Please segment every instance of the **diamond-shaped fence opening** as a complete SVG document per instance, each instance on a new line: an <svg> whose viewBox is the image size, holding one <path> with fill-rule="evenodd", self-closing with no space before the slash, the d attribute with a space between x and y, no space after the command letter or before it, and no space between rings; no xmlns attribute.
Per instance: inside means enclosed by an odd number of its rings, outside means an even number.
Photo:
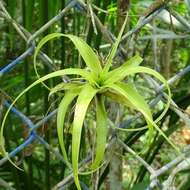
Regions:
<svg viewBox="0 0 190 190"><path fill-rule="evenodd" d="M0 68L0 80L2 81L7 76L11 73L20 68L19 65L23 65L25 60L32 56L35 50L35 41L41 35L62 19L68 12L74 9L87 16L92 20L93 30L98 30L106 41L110 44L114 43L115 37L104 25L95 13L90 11L92 11L90 6L82 1L70 0L61 11L41 27L35 32L31 34L21 25L13 19L7 10L3 1L0 1L0 17L12 27L20 38L25 42L26 50L12 61ZM17 144L17 147L6 155L0 160L0 166L4 165L10 158L14 158L28 147L30 148L34 141L39 143L49 151L67 167L67 164L58 150L54 148L47 142L43 136L39 134L38 129L42 127L56 116L57 109L54 110L37 122L34 122L31 118L26 116L23 112L19 111L16 107L11 107L11 113L18 117L21 123L28 128L27 131L27 135L21 143ZM131 148L122 141L118 140L119 146L123 147L124 151L128 152L134 156L148 171L150 174L150 183L146 189L152 189L155 187L162 189L170 189L171 182L175 176L179 171L184 170L189 167L188 158L185 161L184 159L190 149L189 147L186 147L184 153L180 155L164 166L157 170L156 170L131 149ZM122 41L126 41L130 39L132 44L136 34L143 27L148 23L149 23L166 7L162 7L145 16L140 18L136 27L124 34ZM71 169L70 172L62 181L60 177L53 189L64 189L64 187L72 184L73 178ZM53 61L44 53L40 51L39 58L49 69L53 71L57 69L53 64ZM171 85L190 71L190 66L187 66L167 81ZM11 101L6 93L1 88L1 103L3 107L7 109L10 107ZM164 86L157 86L156 92L159 94L155 99L151 101L150 106L155 106L162 98L164 96L163 92ZM175 166L177 166L172 171L171 175L163 182L158 181L158 177L166 172ZM120 127L127 127L140 116L140 114L120 124ZM161 37L177 39L178 38L185 38L184 35L171 34L164 33ZM120 45L117 55L122 60L125 56L126 52L124 47ZM177 109L173 108L179 116L189 124L189 118ZM87 157L81 166L90 161L91 157ZM81 180L81 187L84 189L88 189L86 185ZM181 19L175 15L176 19L184 24L185 21ZM2 180L2 186L6 188L8 184ZM156 36L154 40L155 40L161 36ZM172 102L171 107L176 105ZM145 36L142 40L146 40Z"/></svg>

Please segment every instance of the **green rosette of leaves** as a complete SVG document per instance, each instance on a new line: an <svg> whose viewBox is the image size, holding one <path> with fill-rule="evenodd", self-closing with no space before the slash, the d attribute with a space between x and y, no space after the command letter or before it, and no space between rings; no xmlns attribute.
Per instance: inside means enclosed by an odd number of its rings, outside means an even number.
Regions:
<svg viewBox="0 0 190 190"><path fill-rule="evenodd" d="M159 131L169 143L177 150L178 150L175 146L167 137L158 126L156 123L163 117L168 110L171 98L171 92L166 80L157 72L149 68L139 66L142 61L141 57L137 55L131 58L116 69L111 70L112 63L120 42L126 24L127 18L124 23L116 41L113 45L110 53L103 68L98 57L89 45L79 37L73 35L58 33L49 34L41 40L36 48L34 56L34 64L36 70L36 59L39 52L43 45L54 38L64 37L70 39L73 43L83 59L88 69L70 68L56 71L41 77L20 93L9 108L5 115L2 123L0 136L2 152L5 156L7 154L5 149L3 133L7 116L11 108L19 98L36 85L42 83L47 80L56 77L61 77L65 75L72 75L81 76L81 83L79 79L77 84L73 82L59 84L49 91L51 94L60 90L64 90L65 92L58 108L57 119L57 129L59 142L64 158L68 164L70 164L67 155L64 144L64 137L65 117L67 112L69 112L71 103L75 103L74 117L72 127L72 167L74 176L74 180L78 190L81 190L79 179L79 157L81 137L81 133L85 117L91 104L95 104L96 114L96 145L94 153L95 156L90 167L90 172L85 172L89 174L101 166L103 160L106 147L108 128L108 115L105 108L105 100L107 96L115 102L129 107L142 113L146 121L148 130L148 142L153 136L153 130L155 129ZM147 103L141 95L134 89L133 85L124 82L125 78L130 75L136 74L138 73L145 73L151 75L156 78L165 85L168 95L167 102L163 111L159 117L154 122L151 111Z"/></svg>

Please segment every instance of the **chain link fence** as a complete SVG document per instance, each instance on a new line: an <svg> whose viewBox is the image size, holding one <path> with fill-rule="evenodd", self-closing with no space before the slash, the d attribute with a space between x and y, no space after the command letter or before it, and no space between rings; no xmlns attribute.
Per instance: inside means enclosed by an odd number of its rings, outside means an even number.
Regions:
<svg viewBox="0 0 190 190"><path fill-rule="evenodd" d="M76 9L89 16L89 6L82 1L72 0L60 12L34 33L30 34L27 30L12 18L7 10L3 1L0 1L0 16L6 21L10 23L17 33L25 42L28 48L21 55L11 62L7 64L2 68L0 68L0 80L3 80L4 76L9 74L14 70L16 70L18 65L23 63L23 60L33 55L36 46L35 41L40 35L55 23L59 21L71 9ZM172 184L174 178L178 172L188 169L190 165L189 157L185 157L190 153L190 146L188 146L184 149L183 153L170 162L159 169L155 169L144 160L122 141L114 138L111 140L116 140L118 143L124 150L132 155L146 168L150 175L150 183L147 189L153 189L156 187L159 189L175 189ZM28 128L29 133L25 141L12 151L8 153L8 157L7 157L3 157L0 161L0 166L7 162L9 157L11 158L16 156L17 154L30 145L33 141L37 141L49 151L53 153L63 164L67 165L61 154L56 150L38 134L37 129L43 126L47 122L56 116L57 111L56 109L50 113L41 120L36 123L15 107L11 107L12 114L16 115ZM165 7L162 7L155 11L154 11L147 16L141 17L137 23L136 27L124 34L122 41L131 40L132 42L137 32L147 24L153 21ZM115 37L101 22L96 14L92 12L91 15L93 21L94 27L97 27L99 31L101 31L104 40L111 44L114 43ZM160 100L164 100L165 95L163 91L164 87L159 85L151 78L146 78L156 90L157 95L155 99L151 100L150 105L153 108ZM190 72L190 64L167 81L169 85L171 85L188 73ZM62 180L57 182L57 184L51 189L62 189L73 181L72 170L69 175ZM186 124L190 126L190 118L177 108L175 102L171 102L171 109L175 111ZM45 65L49 67L50 70L54 71L57 69L52 65L53 61L44 53L41 50L39 57ZM125 128L129 127L132 122L142 115L139 114L134 117L120 124L120 127ZM122 60L126 52L124 48L121 44L117 54ZM175 34L163 34L162 37L169 38L184 38L186 37ZM3 95L2 104L5 108L9 108L11 102ZM169 171L171 171L169 177L164 181L160 181L158 177ZM82 168L86 163L90 161L90 156L80 163ZM184 25L183 20L179 19L179 15L175 17L180 23ZM84 189L88 189L82 181L80 186ZM190 31L190 24L185 23ZM144 37L144 39L150 37Z"/></svg>

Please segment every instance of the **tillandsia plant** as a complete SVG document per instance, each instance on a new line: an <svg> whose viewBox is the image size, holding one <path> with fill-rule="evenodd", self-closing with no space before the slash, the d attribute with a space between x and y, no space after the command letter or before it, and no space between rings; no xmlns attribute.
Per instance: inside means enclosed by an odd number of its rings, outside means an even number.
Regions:
<svg viewBox="0 0 190 190"><path fill-rule="evenodd" d="M116 69L111 70L112 63L120 42L127 20L126 18L116 41L113 45L109 55L103 68L98 57L89 45L79 37L72 35L57 33L49 34L41 40L36 48L34 56L34 64L36 68L36 59L39 52L43 45L54 38L63 37L69 38L73 43L82 57L88 69L73 68L69 68L53 72L40 78L29 86L23 91L18 96L11 105L12 107L18 99L33 87L40 83L42 83L47 80L55 77L67 75L77 75L77 80L73 79L67 83L60 83L52 89L50 89L50 94L62 90L66 91L59 105L57 116L57 129L60 146L65 160L69 163L69 159L68 159L64 144L64 131L65 117L72 102L75 102L74 117L72 127L72 165L74 177L74 180L78 190L81 189L78 176L80 174L78 167L81 137L81 133L85 117L91 104L95 104L96 116L96 145L94 153L95 157L92 162L89 173L99 168L103 160L106 147L107 134L108 130L108 115L105 106L105 100L107 97L120 104L125 105L142 113L145 119L147 124L149 140L152 138L154 129L158 130L171 145L176 149L175 145L173 144L156 124L165 114L169 107L171 96L169 87L165 79L157 72L151 69L139 65L142 61L141 57L137 55L131 58ZM124 79L128 76L138 73L146 73L152 75L164 84L168 92L168 98L164 109L160 116L154 121L152 115L150 108L144 99L134 88L131 84L124 82ZM4 155L6 153L3 137L3 132L6 119L11 108L10 106L4 117L1 128L1 144ZM81 76L80 81L78 76Z"/></svg>

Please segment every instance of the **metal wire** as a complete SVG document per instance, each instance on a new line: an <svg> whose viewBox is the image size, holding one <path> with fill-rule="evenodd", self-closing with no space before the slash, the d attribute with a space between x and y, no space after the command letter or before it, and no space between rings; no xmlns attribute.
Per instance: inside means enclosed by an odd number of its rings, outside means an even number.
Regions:
<svg viewBox="0 0 190 190"><path fill-rule="evenodd" d="M19 35L23 38L28 40L27 42L29 46L27 50L14 60L2 68L0 68L0 80L7 74L18 67L18 65L22 63L26 58L34 53L35 47L34 42L35 44L35 39L56 22L60 20L64 15L68 11L73 7L79 11L85 11L85 5L79 1L75 0L71 0L62 11L50 20L43 26L33 34L29 36L29 38L25 35L27 31L23 32L23 28L12 19L5 8L2 2L0 2L0 8L4 13L5 17L6 16L16 29ZM37 141L43 145L47 149L53 152L56 157L63 162L66 166L70 167L64 160L61 154L55 150L37 133L36 129L43 125L55 116L58 110L55 110L50 113L41 120L35 124L25 115L20 111L13 106L11 109L12 114L16 115L28 128L29 131L28 136L25 141L8 154L10 158L15 156L25 148L29 146L33 141ZM141 28L146 24L150 22L154 17L162 11L160 8L158 11L151 15L147 18L141 19L136 28L133 29L124 35L122 39L125 41L129 36L133 34ZM153 182L157 177L167 170L167 166L172 164L174 165L171 160L171 164L169 163L157 171L153 169L151 170L152 180L150 185L147 189L153 188L151 184L157 184ZM190 72L190 66L188 66L168 80L168 84L171 85L177 80L182 77L186 74ZM51 65L52 61L46 55L41 52L41 58L45 64ZM113 34L109 31L104 29L99 31L107 32L106 36L111 36L112 44L115 38ZM3 106L9 109L10 104L7 100L3 100ZM0 166L4 164L9 159L5 157L0 160ZM121 142L120 143L126 151L132 150ZM183 160L183 155L182 157L177 158L177 162L175 162L175 166ZM131 123L131 120L125 121L126 122L120 126L123 127ZM86 185L82 182L81 183L82 188L86 190L88 189ZM160 86L158 91L162 91L164 87ZM144 165L148 164L148 167L152 167L143 160ZM160 93L159 100L156 100L156 104L161 98L162 96ZM64 189L64 182L60 188L60 189ZM100 23L100 22L97 17L96 16L96 21ZM139 160L139 156L135 159ZM61 183L60 181L56 183Z"/></svg>

